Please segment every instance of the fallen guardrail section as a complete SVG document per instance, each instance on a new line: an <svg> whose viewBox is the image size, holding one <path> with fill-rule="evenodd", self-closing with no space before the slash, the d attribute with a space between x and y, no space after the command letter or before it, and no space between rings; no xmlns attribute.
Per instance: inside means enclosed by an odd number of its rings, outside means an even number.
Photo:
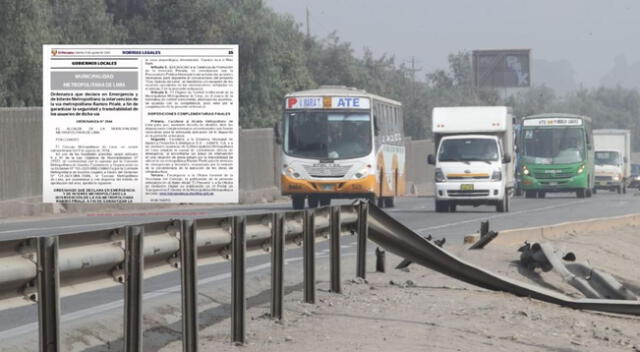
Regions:
<svg viewBox="0 0 640 352"><path fill-rule="evenodd" d="M283 318L283 274L285 245L294 243L303 246L303 265L304 301L315 303L315 242L320 238L330 239L330 276L332 292L341 293L340 260L340 235L357 232L356 276L365 278L367 240L372 240L387 250L411 261L468 283L492 290L507 292L573 308L615 313L640 315L640 301L590 299L575 299L559 293L500 276L461 260L408 228L372 204L360 202L356 205L329 207L311 210L218 218L164 221L89 232L2 242L0 249L0 309L36 301L38 305L40 351L60 351L60 296L92 291L106 286L124 285L124 351L142 351L142 345L142 298L144 278L179 269L181 273L182 301L182 340L185 351L198 351L198 278L197 265L224 260L231 260L231 338L234 343L244 344L246 335L245 257L271 251L271 316L276 319Z"/></svg>
<svg viewBox="0 0 640 352"><path fill-rule="evenodd" d="M369 238L387 250L400 256L446 275L477 286L492 290L509 292L519 296L529 297L543 301L577 309L634 315L640 315L640 301L597 299L575 299L560 293L498 275L473 265L458 258L422 237L394 219L377 207L370 205L369 210Z"/></svg>

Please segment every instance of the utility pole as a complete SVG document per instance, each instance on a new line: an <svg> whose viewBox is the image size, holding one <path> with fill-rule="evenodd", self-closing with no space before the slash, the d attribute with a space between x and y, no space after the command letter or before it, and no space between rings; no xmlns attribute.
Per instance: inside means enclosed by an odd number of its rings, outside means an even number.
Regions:
<svg viewBox="0 0 640 352"><path fill-rule="evenodd" d="M310 19L309 11L308 7L306 7L306 30L307 40L310 39L310 30L309 17Z"/></svg>

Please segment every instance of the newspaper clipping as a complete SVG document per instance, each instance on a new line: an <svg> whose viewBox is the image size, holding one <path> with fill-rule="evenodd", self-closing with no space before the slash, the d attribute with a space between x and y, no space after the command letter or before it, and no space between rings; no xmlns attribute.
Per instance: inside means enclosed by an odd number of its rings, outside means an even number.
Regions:
<svg viewBox="0 0 640 352"><path fill-rule="evenodd" d="M67 203L233 203L238 201L238 46L232 45L98 46L94 45L45 45L43 56L43 202Z"/></svg>

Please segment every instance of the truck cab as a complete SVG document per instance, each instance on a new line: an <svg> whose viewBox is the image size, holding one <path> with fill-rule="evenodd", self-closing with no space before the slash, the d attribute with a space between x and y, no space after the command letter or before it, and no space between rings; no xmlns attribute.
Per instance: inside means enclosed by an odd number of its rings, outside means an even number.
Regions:
<svg viewBox="0 0 640 352"><path fill-rule="evenodd" d="M436 142L436 155L429 155L428 162L435 165L435 212L455 212L458 205L495 205L498 212L508 212L510 191L513 187L513 173L512 155L513 147L512 118L507 107L457 107L453 108L435 108L433 113L434 135Z"/></svg>
<svg viewBox="0 0 640 352"><path fill-rule="evenodd" d="M626 186L624 180L624 163L622 155L618 151L612 150L595 150L595 187L594 191L601 190L617 191L619 193L626 193Z"/></svg>

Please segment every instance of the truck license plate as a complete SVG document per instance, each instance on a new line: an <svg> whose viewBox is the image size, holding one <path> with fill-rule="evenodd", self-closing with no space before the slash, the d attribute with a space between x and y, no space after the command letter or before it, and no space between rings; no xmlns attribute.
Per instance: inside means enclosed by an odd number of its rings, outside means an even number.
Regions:
<svg viewBox="0 0 640 352"><path fill-rule="evenodd" d="M559 184L556 182L549 182L550 187L551 186L555 186Z"/></svg>
<svg viewBox="0 0 640 352"><path fill-rule="evenodd" d="M473 191L474 189L474 184L461 184L460 186L460 190L465 191Z"/></svg>
<svg viewBox="0 0 640 352"><path fill-rule="evenodd" d="M326 191L332 191L333 189L333 184L326 184L322 186L322 189Z"/></svg>

